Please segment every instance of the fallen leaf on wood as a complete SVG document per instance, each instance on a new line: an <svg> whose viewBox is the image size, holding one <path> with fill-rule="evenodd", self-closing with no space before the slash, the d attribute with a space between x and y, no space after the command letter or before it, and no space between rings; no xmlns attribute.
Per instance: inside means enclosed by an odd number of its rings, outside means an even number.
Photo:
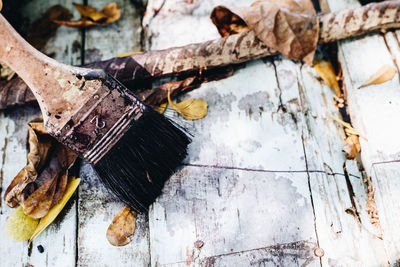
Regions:
<svg viewBox="0 0 400 267"><path fill-rule="evenodd" d="M192 99L186 100L182 102L174 104L171 99L170 96L170 92L168 95L168 102L170 106L180 114L187 120L195 120L200 119L206 116L207 115L207 111L208 105L206 101L199 99Z"/></svg>
<svg viewBox="0 0 400 267"><path fill-rule="evenodd" d="M367 141L368 141L365 137L361 136L358 131L357 131L352 127L350 123L344 121L336 117L331 114L330 115L332 119L333 119L342 125L345 129L344 129L346 134L349 135L355 135L359 136Z"/></svg>
<svg viewBox="0 0 400 267"><path fill-rule="evenodd" d="M84 17L90 18L91 20L95 21L99 21L103 19L106 19L107 17L103 12L99 11L98 11L94 8L90 6L83 5L75 3L73 3L73 4L80 14Z"/></svg>
<svg viewBox="0 0 400 267"><path fill-rule="evenodd" d="M39 223L33 234L29 237L29 242L32 242L34 238L36 238L43 230L47 228L47 226L51 224L62 210L68 201L76 190L80 183L81 178L76 178L72 177L71 180L66 187L65 194L64 193L61 199L55 206L51 208L47 215L40 219Z"/></svg>
<svg viewBox="0 0 400 267"><path fill-rule="evenodd" d="M121 58L126 57L133 55L139 54L143 54L143 52L139 51L135 52L129 52L123 53L116 55L117 58Z"/></svg>
<svg viewBox="0 0 400 267"><path fill-rule="evenodd" d="M4 197L6 204L13 208L21 205L27 215L33 218L39 218L43 217L49 212L50 208L57 204L65 193L68 174L68 169L72 166L78 156L68 148L59 143L45 131L42 118L37 118L29 123L29 144L28 163L17 175L6 190Z"/></svg>
<svg viewBox="0 0 400 267"><path fill-rule="evenodd" d="M314 60L314 64L313 66L319 76L327 83L330 88L334 90L334 91L337 96L341 95L341 93L338 81L333 67L330 61L324 60L317 58Z"/></svg>
<svg viewBox="0 0 400 267"><path fill-rule="evenodd" d="M74 27L88 27L106 25L114 22L118 20L121 16L121 10L117 3L111 2L104 7L102 11L98 11L94 8L90 6L86 6L74 3L74 5L83 17L80 21L57 20L53 20L53 22L63 26Z"/></svg>
<svg viewBox="0 0 400 267"><path fill-rule="evenodd" d="M230 35L239 33L244 31L248 31L250 29L242 18L236 14L231 12L229 9L223 6L218 6L213 9L213 10L211 14L211 18L212 22L216 25L219 32L221 36L225 37Z"/></svg>
<svg viewBox="0 0 400 267"><path fill-rule="evenodd" d="M24 214L22 207L17 207L13 212L8 218L5 225L5 232L7 236L11 239L15 241L27 241L31 237L38 225L39 220L30 218L30 217Z"/></svg>
<svg viewBox="0 0 400 267"><path fill-rule="evenodd" d="M319 37L319 24L317 15L312 3L310 0L284 0L280 1L270 0L262 0L255 3L250 7L234 9L230 9L224 6L218 6L211 12L211 20L217 27L221 35L225 36L246 30L246 26L255 32L256 36L269 47L277 50L285 56L292 59L304 61L311 66Z"/></svg>
<svg viewBox="0 0 400 267"><path fill-rule="evenodd" d="M5 64L0 62L0 79L5 79L7 81L11 80L14 77L15 73L12 69Z"/></svg>
<svg viewBox="0 0 400 267"><path fill-rule="evenodd" d="M365 87L365 86L373 84L378 84L383 83L392 79L393 79L397 71L391 66L387 65L384 65L374 74L369 78L367 82L363 83L359 88Z"/></svg>
<svg viewBox="0 0 400 267"><path fill-rule="evenodd" d="M117 246L123 246L129 244L131 241L129 237L134 234L135 228L136 218L137 214L133 211L126 205L117 215L113 220L109 227L108 227L106 235L107 239L112 245Z"/></svg>
<svg viewBox="0 0 400 267"><path fill-rule="evenodd" d="M355 159L361 150L361 147L359 141L359 136L355 135L351 135L347 137L345 141L345 145L344 145L342 150L347 154L347 158L350 159Z"/></svg>
<svg viewBox="0 0 400 267"><path fill-rule="evenodd" d="M167 107L168 103L165 103L161 104L158 106L153 107L154 110L161 114L163 114L165 111Z"/></svg>

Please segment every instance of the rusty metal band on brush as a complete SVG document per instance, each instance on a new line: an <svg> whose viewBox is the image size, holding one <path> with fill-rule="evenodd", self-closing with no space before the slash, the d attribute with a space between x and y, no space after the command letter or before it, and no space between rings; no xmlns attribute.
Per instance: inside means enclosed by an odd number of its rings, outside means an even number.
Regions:
<svg viewBox="0 0 400 267"><path fill-rule="evenodd" d="M106 75L102 85L87 103L76 113L71 118L60 131L55 134L56 139L68 146L81 157L90 163L95 164L114 146L132 125L132 123L140 118L147 107L141 102L121 84L109 75L104 73ZM87 79L91 76L85 76L81 79ZM97 73L102 71L96 71Z"/></svg>

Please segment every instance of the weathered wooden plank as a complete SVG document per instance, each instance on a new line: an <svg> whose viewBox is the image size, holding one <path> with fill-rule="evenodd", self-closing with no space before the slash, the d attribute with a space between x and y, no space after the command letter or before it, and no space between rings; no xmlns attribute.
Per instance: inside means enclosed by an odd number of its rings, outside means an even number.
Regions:
<svg viewBox="0 0 400 267"><path fill-rule="evenodd" d="M289 112L296 107L297 91L290 90L291 83L296 83L296 73L282 73L287 79L278 84L276 77L280 69L284 70L288 60L257 61L246 64L245 68L237 71L234 76L220 81L203 84L201 88L187 94L183 98L201 98L209 103L209 113L203 120L182 123L188 126L194 135L185 167L168 181L163 194L154 205L149 215L151 256L152 266L182 266L186 264L197 266L231 266L240 262L244 267L253 263L267 264L268 260L289 265L300 265L309 259L311 265L319 265L319 259L312 253L317 244L300 127L296 119L298 114ZM229 1L188 2L164 1L161 8L155 9L159 1L149 1L147 33L151 50L216 38L218 34L207 17L214 4L220 3L237 5L251 4ZM310 244L306 249L294 248L294 255L304 254L308 256L285 257L284 244L297 242ZM196 35L191 34L192 29L186 25L196 25ZM201 249L196 247L196 240L204 243ZM262 249L271 246L277 249ZM152 15L150 10L157 10Z"/></svg>
<svg viewBox="0 0 400 267"><path fill-rule="evenodd" d="M375 199L378 209L383 234L383 238L388 252L390 261L395 267L400 263L400 248L398 230L398 219L400 215L400 210L399 206L400 200L399 188L400 184L400 162L393 162L391 163L386 163L374 164L371 171L372 180L375 188Z"/></svg>
<svg viewBox="0 0 400 267"><path fill-rule="evenodd" d="M85 47L85 63L96 61L96 60L107 59L123 53L137 51L141 51L141 16L139 8L141 8L140 1L123 0L113 1L118 4L122 11L121 19L109 25L91 28L86 30ZM104 6L111 1L99 1L89 0L88 4L93 6L101 10ZM133 5L136 3L137 6Z"/></svg>
<svg viewBox="0 0 400 267"><path fill-rule="evenodd" d="M112 197L100 182L99 179L90 165L84 163L81 171L82 183L79 190L78 221L78 249L77 266L148 266L150 262L150 258L148 238L148 223L145 215L139 215L137 218L135 233L130 244L123 247L114 247L106 240L106 231L112 220L124 205L118 200ZM140 25L141 19L132 1L124 0L116 1L121 8L123 13L120 20L110 25L87 30L85 36L85 63L104 58L109 58L117 54L136 50L140 50ZM88 1L88 4L100 9L104 7L109 1Z"/></svg>
<svg viewBox="0 0 400 267"><path fill-rule="evenodd" d="M309 173L315 212L317 233L320 247L324 250L325 254L321 259L324 266L340 265L351 266L377 266L385 264L387 260L384 249L383 242L380 238L376 228L371 224L370 219L366 211L367 199L366 188L355 161L347 160L342 150L345 135L341 126L334 122L330 115L340 116L333 102L334 92L325 84L317 80L315 71L309 67L304 65L298 73L300 94L306 120L306 128L304 132L304 146L309 170L324 170L326 173ZM344 168L348 171L346 177Z"/></svg>
<svg viewBox="0 0 400 267"><path fill-rule="evenodd" d="M2 259L0 262L0 266L4 267L25 264L28 262L28 249L26 243L12 241L4 235L4 231L5 223L8 217L13 211L13 209L9 208L3 201L4 192L14 177L25 164L26 158L26 151L25 147L26 143L26 131L25 122L30 118L29 113L33 111L25 109L24 111L18 111L6 114L4 112L0 113L0 145L1 149L0 166L0 179L2 190L0 202L1 203L0 216L0 228L2 232L0 240L0 254Z"/></svg>
<svg viewBox="0 0 400 267"><path fill-rule="evenodd" d="M30 263L35 266L57 266L64 265L73 266L75 262L76 224L76 213L74 204L70 204L68 209L62 212L59 219L39 236L33 243L32 253L28 258L28 249L26 243L16 242L12 242L5 237L0 239L0 254L2 258L0 265L5 266L10 266ZM8 145L1 145L4 151L3 179L2 183L3 193L15 175L26 164L27 128L27 124L30 120L39 115L39 108L23 107L1 116L0 122L4 127L8 127L9 133L1 136L8 140ZM43 50L43 52L65 63L76 64L80 64L80 54L79 43L81 40L81 33L75 29L60 27L53 38L51 38ZM72 7L72 1L67 0L59 1L50 0L48 1L31 1L25 5L21 6L21 12L29 24L37 19L51 6L57 4L61 4L67 7ZM7 216L13 211L3 205L3 212L0 216L1 220L0 228L3 229ZM44 253L40 253L37 248L38 245L42 245L44 249ZM73 14L77 17L77 11Z"/></svg>
<svg viewBox="0 0 400 267"><path fill-rule="evenodd" d="M72 198L70 203L65 210L61 213L59 218L40 235L36 239L32 244L32 253L28 262L34 266L56 266L65 265L74 266L76 259L76 199ZM81 31L75 29L64 27L60 27L57 31L55 36L51 38L44 48L43 52L62 62L69 64L81 64ZM33 0L23 7L23 12L29 19L33 21L38 18L50 7L57 4L61 4L72 12L74 17L79 17L79 13L71 6L74 1L68 0L59 1L53 0L39 2ZM43 254L36 248L40 245L44 248Z"/></svg>
<svg viewBox="0 0 400 267"><path fill-rule="evenodd" d="M400 148L398 140L397 127L399 120L396 115L400 112L400 100L399 80L398 75L392 80L380 85L372 85L358 90L358 86L365 81L383 65L389 65L399 68L393 60L398 54L398 45L388 50L384 38L378 35L364 37L339 42L339 59L342 65L349 109L353 126L363 134L369 141L361 140L362 150L361 154L362 162L367 174L372 177L372 184L376 192L375 197L383 233L383 238L389 261L394 264L400 257L400 250L396 244L400 238L400 231L394 227L398 222L396 215L400 209L400 205L397 197L400 193L396 178L398 174L397 165L383 165L379 167L379 174L375 170L375 162L398 160ZM327 0L331 11L360 5L357 1L339 1ZM386 208L389 204L390 209Z"/></svg>
<svg viewBox="0 0 400 267"><path fill-rule="evenodd" d="M78 219L78 249L77 266L149 266L150 258L148 239L148 224L146 216L140 214L137 218L135 233L130 244L123 247L117 247L110 245L106 238L106 231L112 220L122 208L124 205L117 199L113 198L103 185L100 183L99 179L91 166L87 164L83 164L81 171L82 182L79 192Z"/></svg>

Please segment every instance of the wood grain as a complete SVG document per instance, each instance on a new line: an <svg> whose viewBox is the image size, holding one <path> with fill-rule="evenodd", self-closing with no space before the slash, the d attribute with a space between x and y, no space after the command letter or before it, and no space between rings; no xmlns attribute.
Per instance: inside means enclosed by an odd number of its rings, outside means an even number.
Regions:
<svg viewBox="0 0 400 267"><path fill-rule="evenodd" d="M123 208L124 204L117 199L112 197L111 193L101 184L99 179L90 165L84 163L80 173L82 178L82 183L79 189L78 221L77 232L79 238L77 250L78 254L77 259L77 266L149 266L150 258L148 235L148 223L146 215L138 215L136 222L136 229L131 243L122 247L114 247L106 240L106 232L109 225L117 214ZM99 60L103 57L108 58L120 53L128 52L134 50L140 50L140 17L137 10L130 0L118 0L117 3L121 8L123 12L120 20L113 24L102 27L88 29L85 34L85 64L92 62L94 60ZM88 4L100 9L104 7L109 1L105 0L99 1L89 0Z"/></svg>
<svg viewBox="0 0 400 267"><path fill-rule="evenodd" d="M367 175L371 177L381 225L383 229L383 239L388 261L395 265L400 257L400 248L398 244L400 233L393 225L397 224L397 218L400 207L398 197L400 193L398 185L398 175L399 171L398 164L390 162L399 160L400 147L398 140L398 120L397 115L400 111L400 96L399 77L395 76L393 80L382 84L369 86L359 89L359 85L363 83L383 65L389 65L399 69L398 60L399 46L395 37L398 33L389 33L385 37L376 35L346 40L339 42L339 57L343 70L343 74L351 120L354 127L369 140L361 140L361 153L362 163ZM358 1L335 1L327 0L331 11L352 7L359 6ZM387 164L376 164L379 162L389 162Z"/></svg>

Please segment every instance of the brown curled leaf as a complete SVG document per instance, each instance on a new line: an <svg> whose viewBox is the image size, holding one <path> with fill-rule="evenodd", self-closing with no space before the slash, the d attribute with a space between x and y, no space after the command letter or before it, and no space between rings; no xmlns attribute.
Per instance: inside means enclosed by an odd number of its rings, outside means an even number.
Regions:
<svg viewBox="0 0 400 267"><path fill-rule="evenodd" d="M327 84L330 88L334 90L336 96L340 96L342 94L341 93L338 81L333 67L331 62L329 61L317 58L314 60L314 64L313 66L317 73Z"/></svg>
<svg viewBox="0 0 400 267"><path fill-rule="evenodd" d="M133 235L135 230L136 216L138 215L133 211L126 204L113 220L109 227L108 227L106 235L107 239L110 243L115 246L123 246L129 244L131 241L129 237Z"/></svg>
<svg viewBox="0 0 400 267"><path fill-rule="evenodd" d="M88 27L106 25L114 22L118 20L121 16L121 10L117 3L111 2L104 7L102 11L98 11L94 8L90 6L86 6L74 3L74 5L80 13L82 15L82 19L77 21L61 20L53 20L54 23L65 26L72 27Z"/></svg>
<svg viewBox="0 0 400 267"><path fill-rule="evenodd" d="M374 84L378 84L383 83L387 81L392 80L397 72L392 66L388 65L384 65L374 74L369 78L367 82L363 83L359 88L369 85Z"/></svg>
<svg viewBox="0 0 400 267"><path fill-rule="evenodd" d="M80 182L80 178L78 178L72 177L68 183L68 178L67 180L67 184L65 190L65 192L59 202L51 208L49 212L44 217L40 219L39 223L36 228L34 232L30 237L29 242L30 243L43 231L47 228L47 226L51 224L62 210L68 201L76 190Z"/></svg>
<svg viewBox="0 0 400 267"><path fill-rule="evenodd" d="M347 158L350 159L355 159L361 150L361 146L359 142L359 136L355 135L351 135L347 137L345 141L345 145L343 147L343 151L347 154Z"/></svg>
<svg viewBox="0 0 400 267"><path fill-rule="evenodd" d="M11 207L16 207L20 205L23 207L25 214L33 218L40 218L46 215L51 208L60 201L64 194L66 189L68 173L68 169L72 166L78 156L68 148L63 146L50 136L45 130L42 118L38 118L29 123L29 144L28 163L17 175L6 190L4 197L5 202Z"/></svg>
<svg viewBox="0 0 400 267"><path fill-rule="evenodd" d="M256 36L269 47L277 50L285 56L292 59L305 61L307 64L311 65L318 41L319 35L319 28L318 17L311 1L309 0L284 0L280 1L270 0L262 0L255 3L250 7L231 9L223 6L219 6L214 9L211 14L211 19L218 29L221 35L225 36L236 32L238 27L239 31L244 30L244 26L238 18L242 19L251 30L255 32Z"/></svg>

